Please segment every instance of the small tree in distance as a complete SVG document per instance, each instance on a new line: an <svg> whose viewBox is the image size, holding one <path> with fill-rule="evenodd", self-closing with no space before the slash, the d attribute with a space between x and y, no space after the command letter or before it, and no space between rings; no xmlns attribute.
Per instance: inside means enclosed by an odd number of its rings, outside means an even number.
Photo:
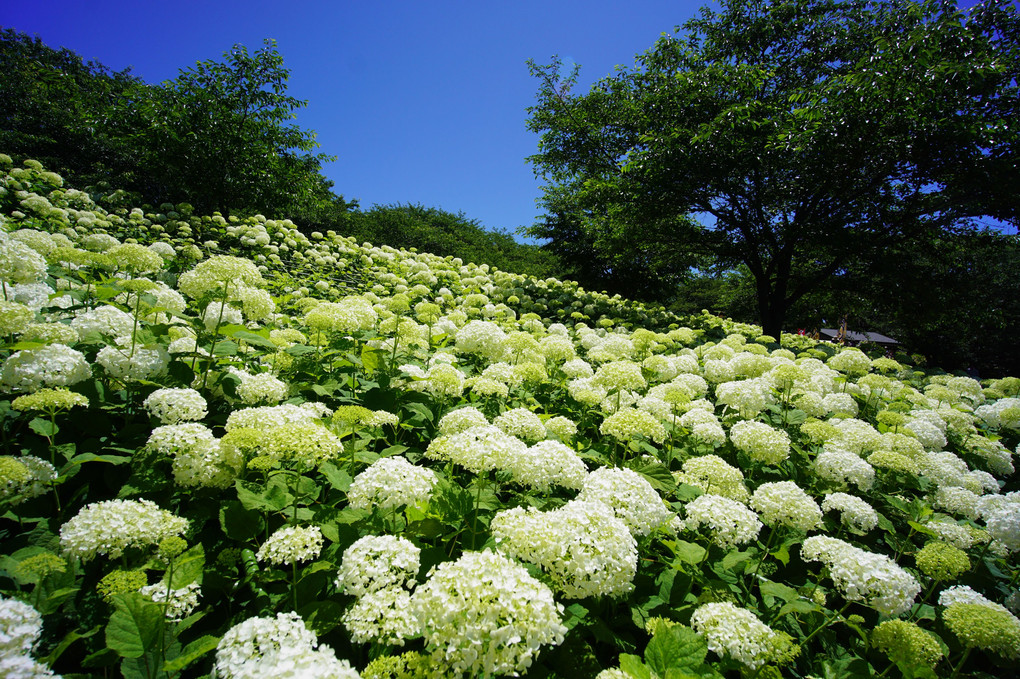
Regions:
<svg viewBox="0 0 1020 679"><path fill-rule="evenodd" d="M722 0L718 11L707 8L678 35L664 36L634 64L596 82L587 94L571 94L578 71L562 76L560 63L530 66L540 83L536 106L530 107L529 129L541 135L538 152L528 159L547 182L542 202L552 217L531 230L538 237L557 223L577 224L605 257L652 262L663 275L676 275L707 260L723 266L745 265L753 278L759 319L766 333L778 336L791 305L848 267L867 266L889 247L924 246L943 233L969 228L971 218L987 216L1020 225L1018 148L1020 109L1020 21L1012 3L991 0L962 14L952 2L895 0Z"/></svg>

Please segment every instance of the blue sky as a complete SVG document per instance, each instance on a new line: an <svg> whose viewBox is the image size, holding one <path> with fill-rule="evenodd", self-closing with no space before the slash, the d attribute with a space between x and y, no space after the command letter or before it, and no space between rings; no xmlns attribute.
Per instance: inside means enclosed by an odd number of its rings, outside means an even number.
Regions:
<svg viewBox="0 0 1020 679"><path fill-rule="evenodd" d="M658 37L696 14L704 1L649 0L518 0L507 2L442 0L246 1L54 0L8 2L0 10L0 25L38 36L50 47L65 47L116 70L127 68L147 82L159 83L202 60L218 59L237 42L255 52L266 38L274 38L290 72L289 94L309 103L298 112L297 125L317 132L321 151L339 157L324 169L337 192L369 209L373 204L417 203L463 213L486 227L512 230L535 222L540 186L525 158L536 151L538 136L526 131L527 107L534 103L538 82L528 74L526 59L548 64L553 54L582 65L579 91L651 46Z"/></svg>
<svg viewBox="0 0 1020 679"><path fill-rule="evenodd" d="M374 204L419 203L465 214L488 228L514 229L535 222L540 184L524 158L536 152L538 136L526 131L527 107L534 103L538 82L528 74L526 59L548 64L553 54L582 64L581 88L650 47L658 37L695 14L703 3L654 0L535 1L494 2L449 0L329 2L204 1L50 0L43 2L3 2L0 25L37 35L50 47L65 47L116 70L131 66L133 74L152 84L169 79L201 60L218 59L236 42L255 52L265 38L274 38L290 72L289 93L309 104L298 112L297 125L316 131L321 151L339 157L324 169L339 194L358 199L364 209Z"/></svg>

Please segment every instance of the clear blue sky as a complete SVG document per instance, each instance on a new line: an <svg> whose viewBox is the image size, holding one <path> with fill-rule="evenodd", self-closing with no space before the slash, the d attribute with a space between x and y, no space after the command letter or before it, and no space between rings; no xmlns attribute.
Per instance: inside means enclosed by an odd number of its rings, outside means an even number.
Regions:
<svg viewBox="0 0 1020 679"><path fill-rule="evenodd" d="M309 103L298 112L297 125L316 131L322 151L339 158L324 168L336 191L368 208L375 204L418 203L463 213L487 227L513 230L536 221L540 183L524 159L537 150L537 136L526 131L527 107L534 103L538 82L528 74L526 59L548 64L553 54L582 65L579 91L651 46L659 35L690 19L707 0L515 0L511 2L435 0L290 1L239 0L0 0L0 25L38 36L50 47L65 47L116 70L127 68L148 83L161 83L201 60L218 59L237 42L255 52L266 38L274 38L291 74L288 93Z"/></svg>

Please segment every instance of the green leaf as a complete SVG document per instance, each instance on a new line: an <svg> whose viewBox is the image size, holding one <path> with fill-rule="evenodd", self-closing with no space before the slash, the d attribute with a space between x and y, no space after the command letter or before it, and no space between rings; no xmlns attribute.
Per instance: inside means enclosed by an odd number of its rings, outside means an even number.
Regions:
<svg viewBox="0 0 1020 679"><path fill-rule="evenodd" d="M645 661L652 670L660 676L665 676L670 669L685 671L692 671L704 662L708 649L706 639L689 628L678 625L667 629L663 629L656 633L645 649Z"/></svg>
<svg viewBox="0 0 1020 679"><path fill-rule="evenodd" d="M180 655L164 664L162 668L163 672L178 672L188 667L205 655L215 650L219 642L219 638L211 635L204 635L186 645L182 650Z"/></svg>
<svg viewBox="0 0 1020 679"><path fill-rule="evenodd" d="M367 344L363 346L360 357L363 365L368 374L372 374L383 366L387 352Z"/></svg>
<svg viewBox="0 0 1020 679"><path fill-rule="evenodd" d="M253 509L247 509L238 501L229 501L221 505L219 513L220 526L226 536L233 540L244 542L257 535L262 534L265 529L265 521L260 512Z"/></svg>
<svg viewBox="0 0 1020 679"><path fill-rule="evenodd" d="M59 431L59 427L49 420L36 417L29 422L29 428L33 431L45 437L50 438L54 437Z"/></svg>
<svg viewBox="0 0 1020 679"><path fill-rule="evenodd" d="M345 607L336 602L328 600L314 602L302 607L299 612L308 627L318 635L326 634L336 628L340 623Z"/></svg>
<svg viewBox="0 0 1020 679"><path fill-rule="evenodd" d="M645 665L639 657L631 654L620 654L619 659L620 669L629 676L635 679L653 679L652 673L649 667Z"/></svg>
<svg viewBox="0 0 1020 679"><path fill-rule="evenodd" d="M202 544L198 543L174 559L170 586L174 589L180 589L192 583L202 584L202 579L205 563L205 554Z"/></svg>
<svg viewBox="0 0 1020 679"><path fill-rule="evenodd" d="M823 609L815 603L804 599L799 599L786 603L778 612L776 616L778 618L788 613L794 612L799 613L806 613L819 612Z"/></svg>
<svg viewBox="0 0 1020 679"><path fill-rule="evenodd" d="M156 643L161 628L162 608L138 592L114 595L113 602L115 609L106 628L106 645L124 658L139 658Z"/></svg>
<svg viewBox="0 0 1020 679"><path fill-rule="evenodd" d="M676 487L676 483L672 475L667 467L657 461L647 461L643 458L636 458L627 462L627 466L645 478L656 491L663 494L671 494Z"/></svg>
<svg viewBox="0 0 1020 679"><path fill-rule="evenodd" d="M706 549L698 544L679 540L669 546L676 557L682 562L695 565L699 564L704 560L706 553Z"/></svg>
<svg viewBox="0 0 1020 679"><path fill-rule="evenodd" d="M274 352L277 350L277 346L267 338L247 330L239 330L229 335L235 339L242 340L248 344L269 350Z"/></svg>
<svg viewBox="0 0 1020 679"><path fill-rule="evenodd" d="M765 581L760 583L760 591L763 596L769 596L783 600L785 602L795 601L799 598L799 594L795 589L783 584L770 581Z"/></svg>
<svg viewBox="0 0 1020 679"><path fill-rule="evenodd" d="M327 480L334 489L344 492L348 490L353 480L348 473L341 469L331 462L326 462L319 466L319 471Z"/></svg>

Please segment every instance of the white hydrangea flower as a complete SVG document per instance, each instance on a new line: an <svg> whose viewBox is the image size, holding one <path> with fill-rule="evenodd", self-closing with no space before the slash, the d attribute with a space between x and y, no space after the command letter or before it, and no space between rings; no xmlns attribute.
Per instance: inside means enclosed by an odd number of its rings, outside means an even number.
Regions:
<svg viewBox="0 0 1020 679"><path fill-rule="evenodd" d="M169 589L165 583L158 583L143 587L138 591L154 602L164 606L165 617L172 622L178 622L188 617L197 607L201 588L198 583L191 583L182 588L174 589Z"/></svg>
<svg viewBox="0 0 1020 679"><path fill-rule="evenodd" d="M683 463L681 471L672 473L677 482L697 487L705 493L722 496L746 504L749 494L743 473L737 468L730 465L720 457L712 454L690 458Z"/></svg>
<svg viewBox="0 0 1020 679"><path fill-rule="evenodd" d="M459 433L434 439L429 445L425 455L430 458L451 461L464 467L475 474L483 474L495 469L510 469L516 457L527 454L527 444L491 425L473 427Z"/></svg>
<svg viewBox="0 0 1020 679"><path fill-rule="evenodd" d="M194 421L203 419L207 414L207 402L198 391L188 388L163 388L152 392L145 400L143 404L151 414L165 424L175 424L186 421Z"/></svg>
<svg viewBox="0 0 1020 679"><path fill-rule="evenodd" d="M31 652L42 631L42 617L32 606L14 599L0 598L0 656L13 655L26 655Z"/></svg>
<svg viewBox="0 0 1020 679"><path fill-rule="evenodd" d="M559 509L543 512L533 508L516 508L499 512L493 519L490 528L500 551L520 560L538 565L550 576L557 591L567 598L585 598L591 596L618 596L631 592L637 565L637 545L627 526L604 504L573 500Z"/></svg>
<svg viewBox="0 0 1020 679"><path fill-rule="evenodd" d="M830 576L836 586L848 601L857 601L869 606L886 616L894 617L910 609L921 587L915 578L884 555L871 553L838 539L825 536L811 536L802 543L801 558L806 561L821 561L829 568Z"/></svg>
<svg viewBox="0 0 1020 679"><path fill-rule="evenodd" d="M258 561L267 561L275 565L289 565L299 562L311 560L318 556L322 548L324 539L320 529L316 526L285 526L275 531L260 548L256 555Z"/></svg>
<svg viewBox="0 0 1020 679"><path fill-rule="evenodd" d="M855 453L839 448L833 448L827 443L815 459L813 464L817 475L821 478L837 484L853 484L863 491L867 491L872 487L875 477L874 467Z"/></svg>
<svg viewBox="0 0 1020 679"><path fill-rule="evenodd" d="M337 587L356 597L362 597L370 592L385 588L398 587L413 588L420 565L420 549L404 538L389 535L373 536L369 535L359 539L344 551L336 582Z"/></svg>
<svg viewBox="0 0 1020 679"><path fill-rule="evenodd" d="M510 435L530 443L543 440L546 436L545 428L540 418L533 412L526 408L515 408L504 412L495 418L492 424Z"/></svg>
<svg viewBox="0 0 1020 679"><path fill-rule="evenodd" d="M611 437L623 443L627 443L634 437L639 435L660 443L665 439L666 433L663 426L656 417L646 411L634 408L622 408L605 419L601 425L599 430L601 434Z"/></svg>
<svg viewBox="0 0 1020 679"><path fill-rule="evenodd" d="M1011 502L985 514L985 520L986 528L993 539L1002 543L1011 551L1020 551L1020 504Z"/></svg>
<svg viewBox="0 0 1020 679"><path fill-rule="evenodd" d="M61 546L64 553L86 561L102 555L115 559L120 557L125 549L135 546L157 546L164 538L182 535L188 528L188 521L160 508L153 502L146 500L110 500L90 504L81 509L76 516L63 524L59 531Z"/></svg>
<svg viewBox="0 0 1020 679"><path fill-rule="evenodd" d="M764 483L755 490L750 499L750 506L757 511L764 523L770 526L783 525L802 532L807 532L817 527L821 522L822 512L816 501L795 483L791 481Z"/></svg>
<svg viewBox="0 0 1020 679"><path fill-rule="evenodd" d="M270 373L260 373L255 375L245 374L242 378L241 384L237 388L237 394L245 404L270 403L277 403L287 398L289 391L289 385Z"/></svg>
<svg viewBox="0 0 1020 679"><path fill-rule="evenodd" d="M56 343L35 349L28 349L15 352L3 364L0 374L3 385L12 391L24 391L33 392L45 387L56 387L76 384L91 377L91 369L83 353L62 344Z"/></svg>
<svg viewBox="0 0 1020 679"><path fill-rule="evenodd" d="M104 346L96 355L96 362L103 367L110 376L125 381L136 381L149 380L165 374L170 360L169 354L162 345L144 346L139 344L132 346L132 340L128 337L121 337L116 339L114 344Z"/></svg>
<svg viewBox="0 0 1020 679"><path fill-rule="evenodd" d="M688 503L684 508L687 518L683 525L689 530L696 531L705 526L713 543L724 549L744 544L756 539L763 525L756 514L738 501L719 495L705 494Z"/></svg>
<svg viewBox="0 0 1020 679"><path fill-rule="evenodd" d="M438 430L441 435L449 435L456 434L476 426L484 426L490 424L483 413L476 408L469 406L464 406L448 413L441 418L438 426Z"/></svg>
<svg viewBox="0 0 1020 679"><path fill-rule="evenodd" d="M691 617L691 625L694 631L704 635L710 650L723 657L731 657L746 666L751 670L756 670L773 659L779 635L760 620L749 610L740 608L729 602L714 602L700 605Z"/></svg>
<svg viewBox="0 0 1020 679"><path fill-rule="evenodd" d="M438 478L432 470L414 465L402 457L382 457L356 476L347 493L350 506L359 509L368 509L377 506L384 510L404 506L419 506L428 502Z"/></svg>
<svg viewBox="0 0 1020 679"><path fill-rule="evenodd" d="M878 526L878 514L867 502L855 496L839 492L834 492L825 496L821 504L822 512L839 511L842 524L850 526L862 532L869 532Z"/></svg>
<svg viewBox="0 0 1020 679"><path fill-rule="evenodd" d="M736 448L746 453L754 460L765 464L776 465L787 459L790 452L790 442L789 435L784 431L776 429L762 422L743 420L732 425L729 433L730 439Z"/></svg>
<svg viewBox="0 0 1020 679"><path fill-rule="evenodd" d="M355 643L374 643L403 646L405 639L420 635L420 627L411 607L411 592L400 587L384 587L366 593L358 598L354 603L343 615L341 620Z"/></svg>
<svg viewBox="0 0 1020 679"><path fill-rule="evenodd" d="M561 644L567 629L561 622L562 606L555 601L549 588L531 576L525 568L494 552L466 552L456 561L442 563L431 572L429 580L412 595L412 609L421 626L426 645L435 665L452 673L480 676L525 672L538 655L542 646Z"/></svg>
<svg viewBox="0 0 1020 679"><path fill-rule="evenodd" d="M647 535L670 520L673 516L662 499L645 478L631 469L602 467L589 474L586 478L582 489L576 499L582 502L600 502L612 508L617 515L635 535Z"/></svg>
<svg viewBox="0 0 1020 679"><path fill-rule="evenodd" d="M359 679L360 675L344 660L338 660L330 647L318 644L315 634L310 631L296 612L277 613L275 618L254 617L236 625L227 631L217 646L215 665L216 676L222 679L263 679L268 676L277 679Z"/></svg>

